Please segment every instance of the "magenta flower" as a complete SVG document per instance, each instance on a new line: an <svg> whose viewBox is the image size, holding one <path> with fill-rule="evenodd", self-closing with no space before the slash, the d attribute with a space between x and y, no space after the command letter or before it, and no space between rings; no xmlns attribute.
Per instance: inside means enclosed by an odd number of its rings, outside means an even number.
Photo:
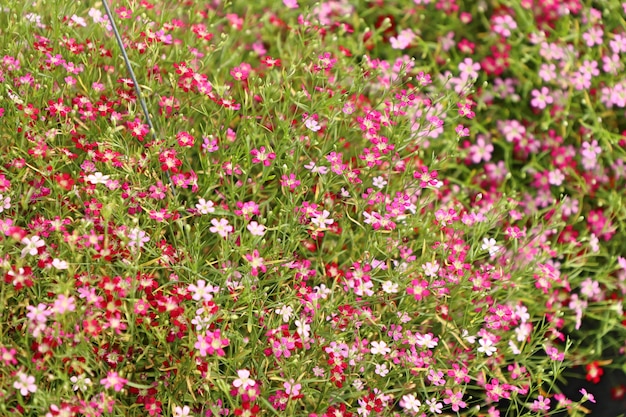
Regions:
<svg viewBox="0 0 626 417"><path fill-rule="evenodd" d="M120 377L118 373L114 371L109 371L106 378L100 380L100 384L104 386L107 389L113 388L117 392L121 391L128 381L124 378Z"/></svg>

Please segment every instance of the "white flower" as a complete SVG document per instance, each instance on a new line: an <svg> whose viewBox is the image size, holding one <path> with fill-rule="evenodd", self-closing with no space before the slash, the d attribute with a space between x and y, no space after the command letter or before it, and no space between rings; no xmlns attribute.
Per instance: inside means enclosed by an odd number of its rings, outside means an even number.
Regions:
<svg viewBox="0 0 626 417"><path fill-rule="evenodd" d="M493 344L492 339L482 337L479 341L480 346L477 350L480 352L484 353L485 355L490 356L495 353L497 349Z"/></svg>
<svg viewBox="0 0 626 417"><path fill-rule="evenodd" d="M382 363L384 364L376 364L375 367L375 373L380 376L383 377L384 377L389 373L389 369L388 369L386 364Z"/></svg>
<svg viewBox="0 0 626 417"><path fill-rule="evenodd" d="M281 315L283 320L283 322L288 323L293 314L293 309L291 306L283 305L280 309L276 309L274 313Z"/></svg>
<svg viewBox="0 0 626 417"><path fill-rule="evenodd" d="M519 349L511 339L509 342L509 346L511 350L512 353L516 355L520 354L521 352Z"/></svg>
<svg viewBox="0 0 626 417"><path fill-rule="evenodd" d="M490 255L490 256L494 256L501 248L497 244L496 240L493 238L483 238L483 243L481 248L488 251Z"/></svg>
<svg viewBox="0 0 626 417"><path fill-rule="evenodd" d="M4 196L0 194L0 213L1 213L5 210L6 210L10 209L11 205L11 199L9 196L5 197Z"/></svg>
<svg viewBox="0 0 626 417"><path fill-rule="evenodd" d="M323 210L322 214L317 214L311 219L311 223L315 224L318 228L322 229L326 229L328 225L329 226L334 223L334 220L329 218L330 214L328 210Z"/></svg>
<svg viewBox="0 0 626 417"><path fill-rule="evenodd" d="M86 177L87 181L88 181L93 184L106 184L107 181L109 181L110 177L109 175L105 175L100 172L96 172L93 174L91 174Z"/></svg>
<svg viewBox="0 0 626 417"><path fill-rule="evenodd" d="M387 181L381 176L376 176L378 177L373 178L373 185L378 188L380 189L384 188L385 185L387 185Z"/></svg>
<svg viewBox="0 0 626 417"><path fill-rule="evenodd" d="M58 259L59 258L54 258L52 262L52 265L55 269L60 270L68 269L68 264L66 261Z"/></svg>
<svg viewBox="0 0 626 417"><path fill-rule="evenodd" d="M421 403L413 394L409 394L403 396L400 402L400 406L406 410L417 413L418 411L419 413L419 408L421 407Z"/></svg>
<svg viewBox="0 0 626 417"><path fill-rule="evenodd" d="M462 336L468 343L473 344L475 343L477 337L469 335L469 332L465 329L463 329L462 332Z"/></svg>
<svg viewBox="0 0 626 417"><path fill-rule="evenodd" d="M352 384L353 387L358 391L364 390L363 389L364 385L365 385L362 380L358 379L355 379Z"/></svg>
<svg viewBox="0 0 626 417"><path fill-rule="evenodd" d="M82 391L86 391L91 384L92 383L90 379L84 374L79 374L81 375L71 377L70 380L74 385L73 386L73 390L75 391L79 390Z"/></svg>
<svg viewBox="0 0 626 417"><path fill-rule="evenodd" d="M295 320L296 330L300 337L305 340L305 341L309 339L310 335L310 325L304 322L299 320Z"/></svg>
<svg viewBox="0 0 626 417"><path fill-rule="evenodd" d="M176 406L174 412L174 417L185 417L189 416L190 411L191 411L189 406L185 406L181 407L180 406Z"/></svg>
<svg viewBox="0 0 626 417"><path fill-rule="evenodd" d="M236 388L241 388L245 389L249 387L255 386L256 382L256 381L250 378L250 371L245 369L241 369L243 370L238 370L237 373L239 378L234 381L233 382L233 386Z"/></svg>
<svg viewBox="0 0 626 417"><path fill-rule="evenodd" d="M314 289L315 293L316 293L318 298L325 299L332 293L332 290L325 286L325 284L320 284L319 286L315 286Z"/></svg>
<svg viewBox="0 0 626 417"><path fill-rule="evenodd" d="M424 347L425 346L430 349L435 348L438 344L438 342L434 339L432 334L429 333L424 335L417 333L416 336L416 342L420 347Z"/></svg>
<svg viewBox="0 0 626 417"><path fill-rule="evenodd" d="M20 242L26 246L22 250L21 257L25 257L28 254L34 256L38 254L38 248L45 246L45 242L37 236L33 236L32 238L24 237Z"/></svg>
<svg viewBox="0 0 626 417"><path fill-rule="evenodd" d="M389 294L396 293L399 291L399 286L398 284L388 280L383 283L382 288L384 292Z"/></svg>
<svg viewBox="0 0 626 417"><path fill-rule="evenodd" d="M375 341L376 342L371 342L371 347L372 345L370 352L375 355L378 354L384 355L389 353L392 350L387 346L386 342L382 341L379 342Z"/></svg>
<svg viewBox="0 0 626 417"><path fill-rule="evenodd" d="M17 379L12 386L19 391L22 396L26 396L37 391L37 387L35 383L35 376L28 375L22 372L17 372Z"/></svg>

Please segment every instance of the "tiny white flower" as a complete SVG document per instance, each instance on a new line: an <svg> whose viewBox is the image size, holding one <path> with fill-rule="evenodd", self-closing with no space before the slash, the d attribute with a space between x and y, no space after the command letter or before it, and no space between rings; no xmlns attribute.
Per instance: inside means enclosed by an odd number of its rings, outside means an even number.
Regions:
<svg viewBox="0 0 626 417"><path fill-rule="evenodd" d="M389 294L398 293L399 289L399 285L398 284L388 280L383 283L382 288L384 292Z"/></svg>
<svg viewBox="0 0 626 417"><path fill-rule="evenodd" d="M492 339L482 337L479 341L480 347L478 347L478 351L483 353L488 356L490 356L494 354L497 350L497 349L493 344Z"/></svg>
<svg viewBox="0 0 626 417"><path fill-rule="evenodd" d="M105 175L100 172L96 172L94 173L89 175L85 178L92 184L96 184L94 185L101 184L106 184L107 181L109 181L110 177L109 175Z"/></svg>
<svg viewBox="0 0 626 417"><path fill-rule="evenodd" d="M53 267L58 270L63 270L68 269L68 264L66 261L58 259L59 258L54 258L52 264Z"/></svg>
<svg viewBox="0 0 626 417"><path fill-rule="evenodd" d="M381 342L373 341L375 342L371 342L371 347L370 352L375 355L378 354L383 355L387 354L391 352L391 350L384 341L379 341Z"/></svg>
<svg viewBox="0 0 626 417"><path fill-rule="evenodd" d="M280 308L273 311L277 314L281 315L282 317L283 322L288 323L293 314L293 308L290 306L284 305Z"/></svg>
<svg viewBox="0 0 626 417"><path fill-rule="evenodd" d="M465 329L463 329L462 332L462 336L468 343L473 344L475 343L477 337L469 335L469 332Z"/></svg>
<svg viewBox="0 0 626 417"><path fill-rule="evenodd" d="M489 252L490 256L494 256L501 248L502 247L498 246L496 240L493 238L483 238L483 243L481 247L483 250L487 250Z"/></svg>
<svg viewBox="0 0 626 417"><path fill-rule="evenodd" d="M382 176L378 176L374 178L373 179L373 185L378 188L381 189L385 187L386 184L387 186L387 182Z"/></svg>
<svg viewBox="0 0 626 417"><path fill-rule="evenodd" d="M38 254L38 248L45 246L45 242L38 236L33 236L33 238L25 237L20 242L26 246L22 249L21 256L23 258L28 254L34 256Z"/></svg>
<svg viewBox="0 0 626 417"><path fill-rule="evenodd" d="M328 225L329 226L334 223L334 220L329 218L330 214L328 210L323 210L322 214L317 214L316 216L311 219L311 224L312 223L321 229L326 229Z"/></svg>
<svg viewBox="0 0 626 417"><path fill-rule="evenodd" d="M416 413L419 412L419 408L421 407L421 402L412 394L408 394L403 396L400 402L400 406L406 410Z"/></svg>

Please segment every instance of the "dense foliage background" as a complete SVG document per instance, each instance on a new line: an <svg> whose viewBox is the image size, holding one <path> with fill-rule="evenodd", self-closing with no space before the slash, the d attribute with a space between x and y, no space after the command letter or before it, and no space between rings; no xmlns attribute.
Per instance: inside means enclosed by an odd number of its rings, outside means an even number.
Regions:
<svg viewBox="0 0 626 417"><path fill-rule="evenodd" d="M348 416L513 415L582 414L623 402L626 386L604 373L623 373L625 341L623 300L626 289L625 207L626 83L623 73L626 51L626 3L615 1L490 0L268 1L110 1L123 49L119 46L103 2L0 2L0 151L0 253L4 279L0 286L0 414L34 416ZM582 375L590 385L578 391L569 370ZM611 397L595 398L592 387L601 382Z"/></svg>

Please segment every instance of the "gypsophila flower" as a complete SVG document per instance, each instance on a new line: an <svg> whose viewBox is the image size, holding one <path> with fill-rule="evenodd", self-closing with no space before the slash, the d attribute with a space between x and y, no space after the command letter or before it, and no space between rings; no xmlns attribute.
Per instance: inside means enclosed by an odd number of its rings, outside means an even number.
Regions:
<svg viewBox="0 0 626 417"><path fill-rule="evenodd" d="M10 196L8 196L4 197L1 193L0 196L0 213L1 213L11 208L11 200Z"/></svg>
<svg viewBox="0 0 626 417"><path fill-rule="evenodd" d="M436 398L431 398L430 400L426 400L426 404L429 406L429 410L431 413L440 414L442 413L443 405L440 401L439 403Z"/></svg>
<svg viewBox="0 0 626 417"><path fill-rule="evenodd" d="M379 176L373 179L373 185L378 188L381 189L383 188L388 184L383 177Z"/></svg>
<svg viewBox="0 0 626 417"><path fill-rule="evenodd" d="M35 235L30 238L25 236L20 242L25 245L21 252L21 258L25 257L27 254L33 256L37 255L40 248L44 247L45 243L40 237Z"/></svg>
<svg viewBox="0 0 626 417"><path fill-rule="evenodd" d="M595 396L587 391L585 388L583 388L578 391L583 395L583 396L581 400L582 402L589 401L592 403L596 403Z"/></svg>
<svg viewBox="0 0 626 417"><path fill-rule="evenodd" d="M501 248L502 247L498 246L496 240L492 238L484 238L483 241L481 248L488 251L489 255L493 257Z"/></svg>
<svg viewBox="0 0 626 417"><path fill-rule="evenodd" d="M246 388L255 386L257 382L250 378L250 373L247 369L243 369L237 371L238 378L233 381L233 386L236 388L246 389Z"/></svg>
<svg viewBox="0 0 626 417"><path fill-rule="evenodd" d="M263 236L265 233L265 226L255 221L251 221L246 227L251 234L255 236Z"/></svg>
<svg viewBox="0 0 626 417"><path fill-rule="evenodd" d="M113 388L117 392L121 391L128 381L124 378L120 377L118 373L114 371L109 371L106 378L100 380L100 384L104 386L107 389Z"/></svg>
<svg viewBox="0 0 626 417"><path fill-rule="evenodd" d="M399 292L399 286L398 284L391 281L385 281L384 283L383 281L382 289L385 293L390 294L394 294Z"/></svg>
<svg viewBox="0 0 626 417"><path fill-rule="evenodd" d="M492 340L488 338L483 338L479 339L479 345L480 345L477 350L483 353L488 356L492 356L497 350L497 349L493 344Z"/></svg>
<svg viewBox="0 0 626 417"><path fill-rule="evenodd" d="M283 382L283 386L285 389L286 394L290 395L291 396L297 396L300 394L300 390L303 386L300 384L295 382L293 378L288 381Z"/></svg>
<svg viewBox="0 0 626 417"><path fill-rule="evenodd" d="M311 223L315 225L319 228L322 229L326 229L326 228L334 223L334 220L329 218L330 214L327 210L324 210L320 213L316 213L314 217L311 219Z"/></svg>
<svg viewBox="0 0 626 417"><path fill-rule="evenodd" d="M13 384L13 387L18 390L22 396L26 396L37 391L37 386L35 383L35 377L24 373L20 371L17 373L16 380Z"/></svg>
<svg viewBox="0 0 626 417"><path fill-rule="evenodd" d="M150 239L146 232L138 228L134 228L129 231L128 236L129 240L128 246L135 250L137 250L144 247L145 243L151 240Z"/></svg>
<svg viewBox="0 0 626 417"><path fill-rule="evenodd" d="M402 397L399 404L401 407L410 412L415 413L419 412L419 410L421 406L421 402L417 399L415 395L411 394L407 394Z"/></svg>
<svg viewBox="0 0 626 417"><path fill-rule="evenodd" d="M233 231L233 227L229 223L227 219L222 218L218 220L214 218L210 221L213 226L208 229L213 233L217 233L223 238L227 238L229 234Z"/></svg>
<svg viewBox="0 0 626 417"><path fill-rule="evenodd" d="M195 206L200 213L203 214L207 214L212 213L215 211L214 204L212 201L207 201L203 198L200 198Z"/></svg>
<svg viewBox="0 0 626 417"><path fill-rule="evenodd" d="M387 345L386 342L382 341L378 342L379 341L373 341L375 342L371 342L371 347L370 352L375 355L379 354L381 355L385 355L392 351L391 350Z"/></svg>
<svg viewBox="0 0 626 417"><path fill-rule="evenodd" d="M375 367L375 373L378 375L382 377L385 377L389 372L389 370L386 364L382 363L384 364L376 364Z"/></svg>
<svg viewBox="0 0 626 417"><path fill-rule="evenodd" d="M274 312L282 316L282 319L285 323L289 322L293 314L293 308L290 306L285 305L280 308L275 310Z"/></svg>
<svg viewBox="0 0 626 417"><path fill-rule="evenodd" d="M193 293L192 298L197 301L201 301L206 302L211 301L213 297L212 293L217 291L215 289L212 285L206 285L206 280L199 280L194 284L189 284L188 290Z"/></svg>
<svg viewBox="0 0 626 417"><path fill-rule="evenodd" d="M51 266L58 270L65 270L69 268L69 265L67 261L61 260L57 258L54 258L52 262Z"/></svg>
<svg viewBox="0 0 626 417"><path fill-rule="evenodd" d="M83 373L82 374L76 375L71 377L70 380L73 384L72 390L76 391L81 390L79 391L85 392L92 384L91 379L87 377L87 375Z"/></svg>
<svg viewBox="0 0 626 417"><path fill-rule="evenodd" d="M305 126L310 130L314 132L320 131L321 127L317 121L318 120L316 120L312 118L308 118L305 122Z"/></svg>
<svg viewBox="0 0 626 417"><path fill-rule="evenodd" d="M191 411L190 407L185 405L186 406L181 407L179 406L175 406L174 411L174 417L186 417L190 416Z"/></svg>
<svg viewBox="0 0 626 417"><path fill-rule="evenodd" d="M100 172L96 172L92 174L91 174L86 177L87 181L88 181L93 184L106 184L108 180L109 181L110 177L109 175L105 175Z"/></svg>

